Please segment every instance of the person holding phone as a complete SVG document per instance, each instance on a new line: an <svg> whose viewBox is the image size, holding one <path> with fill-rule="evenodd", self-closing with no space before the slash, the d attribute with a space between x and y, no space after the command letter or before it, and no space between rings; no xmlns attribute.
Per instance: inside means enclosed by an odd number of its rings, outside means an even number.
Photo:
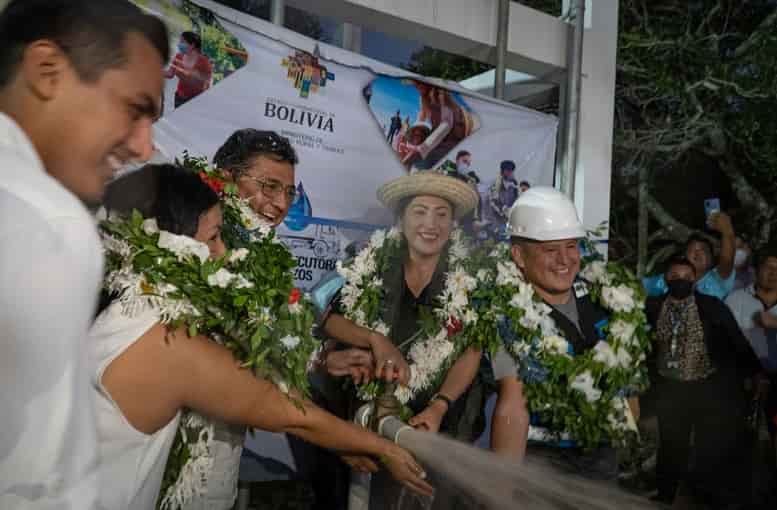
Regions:
<svg viewBox="0 0 777 510"><path fill-rule="evenodd" d="M720 210L719 200L715 199L705 200L705 211L707 215L707 228L721 235L720 248L716 265L713 245L707 237L696 234L689 237L685 245L685 257L694 265L696 278L695 287L699 293L723 299L733 290L736 277L736 271L734 266L736 247L736 236L730 216ZM643 284L649 296L658 296L665 295L668 291L668 287L662 274L643 278Z"/></svg>

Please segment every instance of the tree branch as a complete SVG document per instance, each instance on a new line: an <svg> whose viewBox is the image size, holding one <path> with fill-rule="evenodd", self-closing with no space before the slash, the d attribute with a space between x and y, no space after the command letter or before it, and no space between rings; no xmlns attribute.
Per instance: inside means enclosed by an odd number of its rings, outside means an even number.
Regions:
<svg viewBox="0 0 777 510"><path fill-rule="evenodd" d="M737 47L734 53L734 58L740 58L753 48L760 40L766 29L777 22L777 8L775 8L759 25L751 34L750 36Z"/></svg>

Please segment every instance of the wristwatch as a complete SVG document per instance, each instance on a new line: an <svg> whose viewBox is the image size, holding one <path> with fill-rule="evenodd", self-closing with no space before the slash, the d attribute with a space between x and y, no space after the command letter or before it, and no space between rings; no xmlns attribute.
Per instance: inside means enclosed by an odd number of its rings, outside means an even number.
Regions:
<svg viewBox="0 0 777 510"><path fill-rule="evenodd" d="M450 398L443 394L439 393L436 393L431 397L430 402L432 402L436 400L440 400L445 402L447 406L446 412L452 407L453 403L453 402Z"/></svg>

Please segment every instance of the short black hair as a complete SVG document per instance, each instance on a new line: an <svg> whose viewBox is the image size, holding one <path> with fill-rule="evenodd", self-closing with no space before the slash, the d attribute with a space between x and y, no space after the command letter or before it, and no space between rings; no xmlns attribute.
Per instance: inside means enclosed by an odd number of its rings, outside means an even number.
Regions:
<svg viewBox="0 0 777 510"><path fill-rule="evenodd" d="M201 37L197 33L189 31L181 33L181 38L185 41L193 46L199 51L201 51L202 47Z"/></svg>
<svg viewBox="0 0 777 510"><path fill-rule="evenodd" d="M500 163L500 171L514 171L516 167L516 164L511 160L505 160Z"/></svg>
<svg viewBox="0 0 777 510"><path fill-rule="evenodd" d="M685 253L688 249L693 243L700 243L704 244L707 248L711 256L714 256L715 252L714 247L711 241L707 238L699 234L692 234L687 238L685 245Z"/></svg>
<svg viewBox="0 0 777 510"><path fill-rule="evenodd" d="M460 150L457 154L455 159L457 160L465 156L471 156L471 154L469 151L465 150Z"/></svg>
<svg viewBox="0 0 777 510"><path fill-rule="evenodd" d="M531 186L529 182L525 180L524 180L519 183L519 186L526 186L530 188Z"/></svg>
<svg viewBox="0 0 777 510"><path fill-rule="evenodd" d="M25 49L33 42L41 40L52 40L66 54L81 79L90 83L98 80L106 70L120 67L126 62L125 41L129 34L138 33L157 49L164 63L168 61L170 52L167 28L161 20L145 13L138 7L126 0L12 0L0 13L0 89L9 84L15 76L22 61Z"/></svg>
<svg viewBox="0 0 777 510"><path fill-rule="evenodd" d="M287 162L293 165L298 164L298 158L296 152L287 138L279 135L273 131L262 131L250 128L246 128L234 132L217 151L212 161L218 168L230 172L235 179L247 171L257 157L264 156L279 162Z"/></svg>
<svg viewBox="0 0 777 510"><path fill-rule="evenodd" d="M201 215L219 203L219 196L197 174L176 165L168 164L160 165L146 165L156 174L157 186L156 199L152 209L159 228L175 234L193 237L197 231Z"/></svg>
<svg viewBox="0 0 777 510"><path fill-rule="evenodd" d="M691 269L692 273L696 276L696 269L692 262L683 256L678 256L671 259L669 263L666 267L666 273L668 274L673 267L678 266L685 266Z"/></svg>
<svg viewBox="0 0 777 510"><path fill-rule="evenodd" d="M754 267L758 268L770 258L774 258L777 259L777 246L773 245L768 245L756 253L753 259Z"/></svg>

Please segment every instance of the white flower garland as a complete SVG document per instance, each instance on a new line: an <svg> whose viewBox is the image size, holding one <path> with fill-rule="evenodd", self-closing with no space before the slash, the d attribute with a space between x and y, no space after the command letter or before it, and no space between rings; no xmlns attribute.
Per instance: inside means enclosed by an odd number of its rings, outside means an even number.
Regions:
<svg viewBox="0 0 777 510"><path fill-rule="evenodd" d="M102 243L106 254L119 261L119 265L107 274L104 285L107 290L118 295L117 302L123 315L130 317L149 311L157 313L162 324L171 324L180 319L202 316L199 311L176 286L168 283L150 283L145 275L137 273L133 266L133 256L137 249L132 247L130 243L111 234L105 230L101 230ZM175 481L160 496L158 507L163 510L173 510L184 507L193 498L207 492L208 479L215 461L213 449L214 421L191 411L183 411L178 430L183 445L189 452L188 460L182 465ZM158 235L156 247L169 251L181 262L191 261L197 264L204 264L211 254L207 245L186 236L176 235L158 228L156 219L144 219L139 227L146 236ZM251 289L255 285L234 269L249 256L250 251L243 247L230 252L224 266L208 276L206 283L215 288ZM241 219L245 228L250 228L250 239L254 242L268 241L273 229L260 219L251 209L241 211ZM275 318L270 308L265 308L259 316L251 316L248 322L253 325L260 324L271 325ZM298 347L302 341L301 337L287 334L278 340L285 350L290 351ZM293 316L303 313L303 305L296 301L288 303L288 312ZM273 381L283 393L289 393L288 382L274 376ZM229 196L227 207L246 202ZM214 333L210 338L221 345L227 340ZM120 223L126 220L117 217L112 220Z"/></svg>
<svg viewBox="0 0 777 510"><path fill-rule="evenodd" d="M568 383L569 388L583 396L586 402L594 406L607 405L609 409L605 425L617 439L637 430L623 397L611 396L602 403L603 392L597 383L617 372L638 379L641 365L645 360L649 347L645 317L641 310L645 306L623 275L611 272L603 261L594 261L586 265L579 275L590 284L592 295L599 294L600 303L613 318L607 327L607 337L594 346L592 357L594 364L591 368L576 372ZM498 260L495 285L502 294L512 295L507 305L518 321L511 327L518 337L509 344L510 353L520 365L530 359L539 378L558 379L552 374L558 366L570 367L579 357L571 357L569 343L563 336L550 315L552 308L536 298L534 289L511 260L508 245L500 245L490 255ZM543 401L539 405L545 409L557 406L558 402ZM503 317L499 304L495 303L496 313ZM560 434L560 439L569 438L569 434ZM534 431L534 435L542 435L540 431Z"/></svg>
<svg viewBox="0 0 777 510"><path fill-rule="evenodd" d="M477 320L477 315L470 305L469 296L477 285L478 280L467 272L463 263L470 253L462 232L457 229L451 233L449 251L449 271L445 276L445 287L439 298L441 306L434 311L441 322L435 333L413 343L407 356L410 369L410 379L407 386L400 385L395 392L396 397L404 404L408 402L421 391L428 389L457 350L456 345L450 338L449 329L470 324ZM383 283L378 274L377 260L379 252L389 247L396 248L401 240L401 232L396 227L386 232L380 229L373 234L367 246L347 265L338 262L337 271L347 280L341 291L341 303L345 310L345 316L359 325L385 335L390 333L390 327L379 318L368 321L366 311L360 303L364 290L381 288Z"/></svg>

